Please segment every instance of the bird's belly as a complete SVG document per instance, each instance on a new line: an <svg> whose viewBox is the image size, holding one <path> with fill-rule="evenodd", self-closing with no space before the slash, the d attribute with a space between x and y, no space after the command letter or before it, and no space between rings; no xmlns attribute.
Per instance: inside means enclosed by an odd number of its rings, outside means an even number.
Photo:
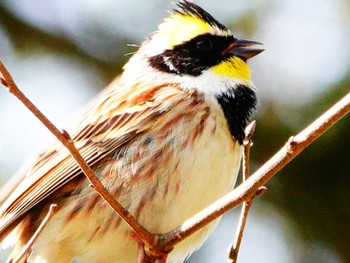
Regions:
<svg viewBox="0 0 350 263"><path fill-rule="evenodd" d="M137 218L140 223L153 233L165 233L180 225L186 220L209 205L232 189L238 172L243 148L232 140L225 123L221 123L216 120L215 125L207 125L193 143L186 146L182 145L181 150L175 151L166 159L168 170L162 162L162 169L156 169L152 183L141 184L132 192L124 193L120 200ZM30 262L67 262L68 257L76 257L82 262L91 263L116 262L123 263L136 262L137 254L137 241L130 228L115 215L111 208L100 201L96 206L87 213L84 209L67 222L67 216L76 205L76 199L71 201L56 214L46 227L34 246ZM215 226L216 221L177 245L169 257L168 262L181 262L204 242ZM139 196L147 196L146 200ZM40 257L48 260L40 261Z"/></svg>
<svg viewBox="0 0 350 263"><path fill-rule="evenodd" d="M151 220L152 216L151 213L147 221L152 229L158 233L165 233L181 225L188 219L208 206L231 190L235 183L240 164L242 153L242 148L239 144L232 141L230 134L226 133L226 129L219 129L216 133L214 138L209 135L211 131L208 126L208 131L204 130L201 138L199 138L193 149L189 148L181 152L181 160L177 173L174 173L174 177L181 178L178 182L182 186L178 189L174 184L171 188L174 193L172 197L171 193L166 206L160 202L154 210L158 212L164 216L156 222ZM182 262L190 254L200 247L214 229L218 221L216 221L177 245L169 257L169 262Z"/></svg>

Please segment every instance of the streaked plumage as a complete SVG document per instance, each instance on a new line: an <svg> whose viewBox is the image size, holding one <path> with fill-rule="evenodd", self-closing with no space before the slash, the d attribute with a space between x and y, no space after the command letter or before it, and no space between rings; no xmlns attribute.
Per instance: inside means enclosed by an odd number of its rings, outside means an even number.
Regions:
<svg viewBox="0 0 350 263"><path fill-rule="evenodd" d="M151 232L164 233L178 226L188 218L201 210L232 189L238 172L242 150L243 130L255 106L256 100L250 77L250 72L245 60L258 50L239 50L251 44L239 44L231 48L232 43L239 43L226 28L197 6L183 0L177 9L142 46L125 67L125 72L104 91L83 116L77 125L69 130L77 148L108 190ZM59 209L32 247L28 262L69 262L74 256L82 262L136 262L137 248L136 237L120 218L104 203L90 187L79 167L64 146L57 142L40 157L3 203L0 212L0 240L12 232L16 246L13 257L36 229L51 203L57 203ZM181 262L202 244L214 227L215 222L178 245L169 257L169 262ZM203 50L206 44L208 38L211 45L210 50Z"/></svg>

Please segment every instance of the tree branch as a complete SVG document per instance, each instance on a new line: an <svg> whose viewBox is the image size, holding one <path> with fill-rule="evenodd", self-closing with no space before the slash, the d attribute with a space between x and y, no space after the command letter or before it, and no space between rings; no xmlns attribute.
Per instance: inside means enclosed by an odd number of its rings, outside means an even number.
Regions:
<svg viewBox="0 0 350 263"><path fill-rule="evenodd" d="M8 88L8 91L18 98L56 137L69 151L78 164L93 187L98 193L111 207L115 211L135 232L138 236L147 246L152 247L154 246L154 239L153 235L137 222L131 214L118 203L115 199L105 188L88 165L87 164L74 145L74 143L67 132L64 130L61 132L54 126L52 122L47 119L40 111L19 89L8 71L0 60L0 74L1 72L0 79L1 83Z"/></svg>
<svg viewBox="0 0 350 263"><path fill-rule="evenodd" d="M251 199L243 203L238 224L235 238L231 246L228 258L230 263L237 263L238 254L243 236L244 231L249 211L252 204L253 199L255 196ZM257 121L253 121L246 127L245 132L245 138L243 142L244 148L244 153L242 161L243 173L242 172L243 178L243 183L247 180L249 176L249 168L250 150L253 144L253 143L251 138L255 130L256 122Z"/></svg>
<svg viewBox="0 0 350 263"><path fill-rule="evenodd" d="M34 242L40 234L49 221L56 212L57 210L57 205L55 204L51 204L49 208L49 210L47 214L39 226L26 244L23 248L21 252L18 256L17 258L12 261L9 262L13 263L17 263L22 262L22 261L27 254Z"/></svg>
<svg viewBox="0 0 350 263"><path fill-rule="evenodd" d="M158 238L160 247L172 247L210 222L211 222L231 209L242 203L251 199L261 187L265 185L272 177L298 155L308 146L330 128L350 111L350 92L348 94L296 136L290 138L286 144L269 160L244 182L228 194L186 221L182 225Z"/></svg>

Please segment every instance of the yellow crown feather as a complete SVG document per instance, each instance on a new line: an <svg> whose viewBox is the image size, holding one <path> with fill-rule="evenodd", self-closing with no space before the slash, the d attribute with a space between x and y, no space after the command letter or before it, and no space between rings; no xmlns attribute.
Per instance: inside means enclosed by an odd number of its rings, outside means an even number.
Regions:
<svg viewBox="0 0 350 263"><path fill-rule="evenodd" d="M196 37L203 34L210 33L214 35L227 35L231 34L229 30L212 17L211 15L201 8L193 3L186 1L181 1L177 4L179 8L175 10L171 13L170 17L166 18L163 23L159 25L157 34L167 39L168 43L168 48L172 48Z"/></svg>

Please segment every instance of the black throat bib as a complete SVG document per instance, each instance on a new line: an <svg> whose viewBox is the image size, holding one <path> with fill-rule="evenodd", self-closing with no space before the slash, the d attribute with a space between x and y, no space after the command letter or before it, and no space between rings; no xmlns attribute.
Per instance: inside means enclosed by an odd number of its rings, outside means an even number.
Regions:
<svg viewBox="0 0 350 263"><path fill-rule="evenodd" d="M216 96L218 102L221 106L225 116L231 134L241 145L245 137L245 128L249 121L256 107L257 101L255 92L252 88L242 85L238 85L237 87L226 93L221 94Z"/></svg>

